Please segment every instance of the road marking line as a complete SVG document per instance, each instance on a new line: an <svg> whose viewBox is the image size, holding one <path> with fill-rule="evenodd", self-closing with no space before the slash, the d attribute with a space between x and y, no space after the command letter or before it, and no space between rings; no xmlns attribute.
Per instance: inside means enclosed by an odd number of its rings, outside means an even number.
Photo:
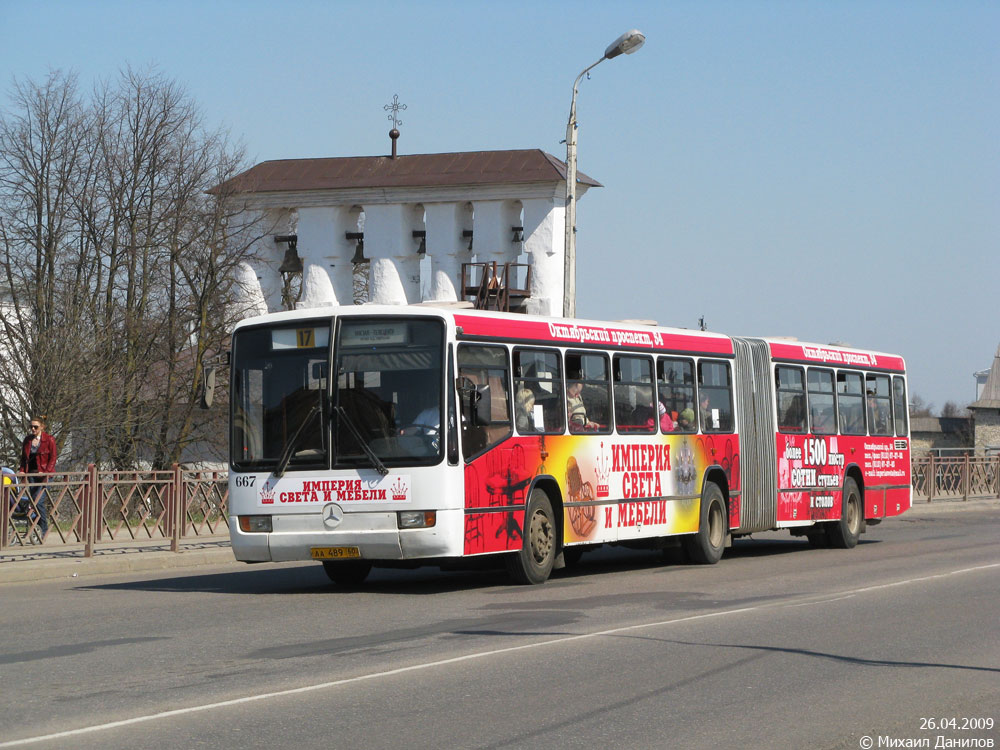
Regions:
<svg viewBox="0 0 1000 750"><path fill-rule="evenodd" d="M615 628L469 654L455 657L294 688L253 695L214 703L171 710L117 721L0 743L0 749L61 739L167 718L310 692L387 677L509 653L639 630L677 624L790 605L775 602L765 604ZM808 603L816 604L848 598L854 595L892 587L933 580L1000 567L1000 563L985 565L840 592L829 597Z"/></svg>
<svg viewBox="0 0 1000 750"><path fill-rule="evenodd" d="M830 603L850 599L856 596L852 593L839 596L833 598L823 597L804 602L792 604L780 605L788 608L793 608L811 606L821 603Z"/></svg>

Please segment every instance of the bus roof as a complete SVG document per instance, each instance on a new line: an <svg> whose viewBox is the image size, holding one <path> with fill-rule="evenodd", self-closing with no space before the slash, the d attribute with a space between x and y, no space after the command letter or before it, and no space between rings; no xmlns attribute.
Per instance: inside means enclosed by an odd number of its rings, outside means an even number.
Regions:
<svg viewBox="0 0 1000 750"><path fill-rule="evenodd" d="M369 315L435 317L452 321L459 339L568 346L595 346L599 348L679 352L696 355L734 356L732 337L720 333L625 322L571 319L467 309L458 307L423 305L351 305L300 309L247 318L236 325L237 329L247 326L280 323L336 316L365 316ZM904 372L906 367L902 357L880 352L782 339L765 339L773 360L846 367L856 367Z"/></svg>
<svg viewBox="0 0 1000 750"><path fill-rule="evenodd" d="M824 364L835 367L858 367L866 369L876 369L905 372L905 363L903 358L897 355L873 351L848 348L836 345L827 345L785 340L766 339L773 360L790 361L808 364Z"/></svg>
<svg viewBox="0 0 1000 750"><path fill-rule="evenodd" d="M459 339L484 340L569 346L582 345L610 348L666 350L696 354L733 355L733 346L730 337L715 333L629 323L583 320L421 305L407 306L364 305L300 309L249 318L237 324L237 329L251 325L271 324L343 315L430 316L453 320Z"/></svg>

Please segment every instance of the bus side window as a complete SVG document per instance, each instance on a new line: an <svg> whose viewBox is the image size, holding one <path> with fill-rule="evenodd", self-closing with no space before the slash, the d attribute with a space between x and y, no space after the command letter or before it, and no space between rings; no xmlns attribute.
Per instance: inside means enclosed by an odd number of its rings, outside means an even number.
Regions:
<svg viewBox="0 0 1000 750"><path fill-rule="evenodd" d="M619 432L642 433L656 433L659 417L654 402L652 372L652 361L649 357L616 355L614 359L614 397L615 421Z"/></svg>
<svg viewBox="0 0 1000 750"><path fill-rule="evenodd" d="M890 385L890 381L888 375L874 375L868 374L866 380L866 390L870 435L893 435L893 430Z"/></svg>
<svg viewBox="0 0 1000 750"><path fill-rule="evenodd" d="M903 378L899 376L893 376L893 402L895 425L895 432L897 436L906 436L908 429L907 423L908 411L908 403L906 397L905 383Z"/></svg>
<svg viewBox="0 0 1000 750"><path fill-rule="evenodd" d="M661 357L658 360L658 400L663 406L670 421L660 424L665 432L694 433L697 428L695 405L694 364L692 360ZM673 426L669 429L671 421Z"/></svg>
<svg viewBox="0 0 1000 750"><path fill-rule="evenodd" d="M806 432L805 391L804 374L801 367L777 366L775 372L776 398L779 432L800 434Z"/></svg>
<svg viewBox="0 0 1000 750"><path fill-rule="evenodd" d="M863 375L853 372L837 371L837 403L840 419L840 433L847 435L866 435Z"/></svg>
<svg viewBox="0 0 1000 750"><path fill-rule="evenodd" d="M471 388L459 390L462 444L464 458L468 462L511 435L512 431L510 405L509 367L506 349L502 347L461 344L457 349L458 381ZM475 400L485 398L489 400L489 408L479 407ZM488 420L482 420L478 414L488 414Z"/></svg>
<svg viewBox="0 0 1000 750"><path fill-rule="evenodd" d="M519 434L561 434L564 430L564 418L563 397L564 389L559 351L553 350L527 349L515 348L513 352L513 363L515 406L515 423Z"/></svg>
<svg viewBox="0 0 1000 750"><path fill-rule="evenodd" d="M610 433L612 428L611 417L611 385L608 358L604 355L575 352L567 352L565 356L566 384L566 398L569 429L570 433Z"/></svg>
<svg viewBox="0 0 1000 750"><path fill-rule="evenodd" d="M832 370L809 368L807 377L808 383L808 401L813 434L820 435L837 434L837 427L835 399L834 376Z"/></svg>
<svg viewBox="0 0 1000 750"><path fill-rule="evenodd" d="M698 362L699 397L699 423L702 431L709 433L732 432L734 425L732 406L732 392L729 363L721 361L702 360Z"/></svg>

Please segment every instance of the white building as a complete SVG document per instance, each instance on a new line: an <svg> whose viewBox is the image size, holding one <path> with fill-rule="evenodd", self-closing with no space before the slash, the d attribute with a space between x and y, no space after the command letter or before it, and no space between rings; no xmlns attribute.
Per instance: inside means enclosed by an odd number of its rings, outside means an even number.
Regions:
<svg viewBox="0 0 1000 750"><path fill-rule="evenodd" d="M527 263L531 270L529 294L520 307L527 312L559 315L563 305L565 214L565 163L538 149L397 156L298 159L263 162L217 188L246 209L240 217L262 235L254 248L257 260L245 265L242 280L254 312L276 311L293 304L300 308L354 303L407 304L464 300L461 265L472 262ZM298 262L292 249L301 261L301 276L295 296L288 296L289 273L282 274L278 268L297 269ZM578 198L600 183L578 172Z"/></svg>

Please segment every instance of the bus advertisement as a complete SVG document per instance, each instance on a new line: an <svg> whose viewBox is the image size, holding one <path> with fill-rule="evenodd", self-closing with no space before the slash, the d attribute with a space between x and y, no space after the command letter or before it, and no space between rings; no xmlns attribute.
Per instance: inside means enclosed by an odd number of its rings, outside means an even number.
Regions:
<svg viewBox="0 0 1000 750"><path fill-rule="evenodd" d="M793 341L737 337L641 324L570 320L446 308L358 306L277 313L245 320L234 331L231 363L230 528L235 558L248 562L318 559L333 582L359 584L375 565L437 565L497 554L517 583L539 583L599 544L655 548L679 545L692 562L716 563L733 539L764 530L786 529L818 546L854 547L866 527L910 508L911 490L905 363L896 355Z"/></svg>

